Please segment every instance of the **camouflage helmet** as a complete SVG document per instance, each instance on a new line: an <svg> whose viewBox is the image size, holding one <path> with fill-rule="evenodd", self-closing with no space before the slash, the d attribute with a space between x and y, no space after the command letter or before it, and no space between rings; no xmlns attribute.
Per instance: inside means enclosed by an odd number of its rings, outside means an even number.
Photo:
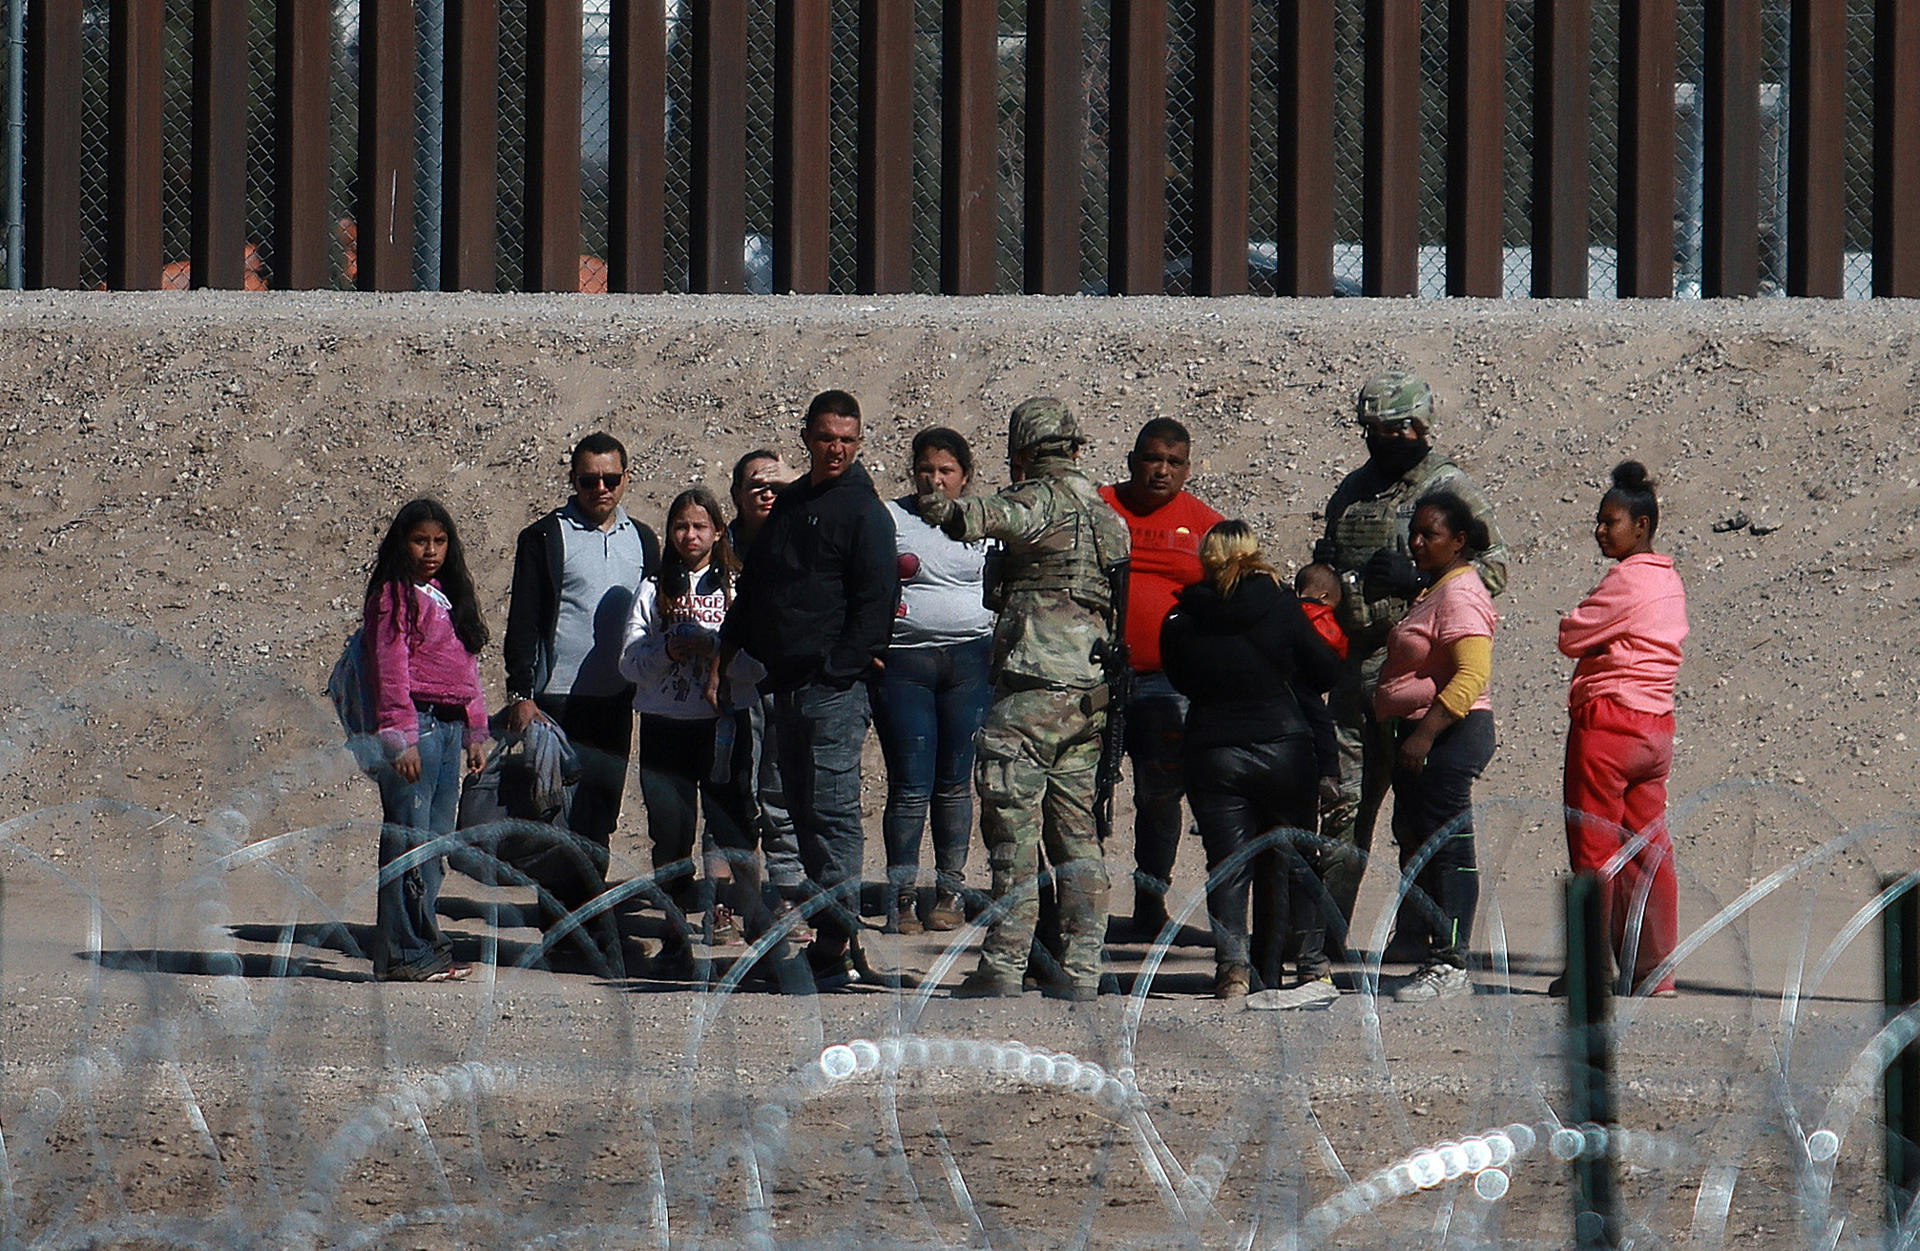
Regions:
<svg viewBox="0 0 1920 1251"><path fill-rule="evenodd" d="M1064 401L1050 397L1036 397L1025 400L1012 410L1008 432L1007 453L1009 459L1024 451L1045 443L1054 442L1077 446L1084 442L1073 414Z"/></svg>
<svg viewBox="0 0 1920 1251"><path fill-rule="evenodd" d="M1428 430L1432 427L1434 405L1432 391L1428 384L1413 373L1396 369L1390 369L1376 374L1365 383L1357 394L1355 405L1356 420L1363 425L1377 424L1394 426L1410 422Z"/></svg>

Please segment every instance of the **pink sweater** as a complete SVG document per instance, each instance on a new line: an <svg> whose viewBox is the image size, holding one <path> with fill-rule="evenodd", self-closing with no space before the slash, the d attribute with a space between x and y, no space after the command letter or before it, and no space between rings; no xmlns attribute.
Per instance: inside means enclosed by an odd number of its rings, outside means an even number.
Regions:
<svg viewBox="0 0 1920 1251"><path fill-rule="evenodd" d="M373 691L375 716L381 739L395 752L418 741L418 722L414 699L466 706L465 742L483 741L488 737L486 708L475 655L467 651L455 633L448 609L427 588L388 583L367 603L363 615L363 642L368 678ZM414 596L419 613L410 633L402 595Z"/></svg>
<svg viewBox="0 0 1920 1251"><path fill-rule="evenodd" d="M1560 621L1558 643L1561 653L1577 659L1569 691L1569 708L1578 708L1595 699L1608 698L1633 711L1662 715L1673 712L1675 680L1688 630L1684 590L1669 557L1657 553L1633 554L1616 563L1581 603Z"/></svg>

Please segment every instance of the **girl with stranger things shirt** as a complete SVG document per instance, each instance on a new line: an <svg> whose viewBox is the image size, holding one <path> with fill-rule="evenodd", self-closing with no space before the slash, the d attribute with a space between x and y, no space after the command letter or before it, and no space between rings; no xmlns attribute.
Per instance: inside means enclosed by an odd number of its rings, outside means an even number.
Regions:
<svg viewBox="0 0 1920 1251"><path fill-rule="evenodd" d="M720 503L708 490L693 487L674 498L667 511L666 542L660 571L639 586L625 634L620 670L635 685L634 706L639 716L639 770L657 880L683 913L696 909L691 857L700 806L706 816L705 865L708 941L720 946L740 941L742 917L756 933L764 924L750 831L751 735L745 719L764 669L747 654L737 655L722 686L723 711L716 713L703 694L708 664L717 644L717 632L731 603L739 564L728 541ZM687 960L686 930L676 923L662 955L669 962Z"/></svg>

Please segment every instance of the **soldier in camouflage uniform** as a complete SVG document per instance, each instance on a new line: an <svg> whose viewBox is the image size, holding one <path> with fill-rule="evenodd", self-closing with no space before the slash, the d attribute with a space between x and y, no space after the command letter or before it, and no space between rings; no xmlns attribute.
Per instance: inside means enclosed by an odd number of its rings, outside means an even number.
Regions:
<svg viewBox="0 0 1920 1251"><path fill-rule="evenodd" d="M1489 592L1497 597L1506 586L1508 551L1486 497L1458 466L1431 450L1428 442L1434 405L1430 386L1410 373L1390 369L1368 380L1356 398L1356 418L1367 444L1369 460L1342 481L1327 504L1325 536L1315 544L1314 560L1334 566L1346 591L1337 613L1350 643L1340 680L1328 695L1341 755L1337 795L1326 796L1322 806L1320 871L1340 914L1339 929L1350 923L1372 841L1373 827L1389 784L1395 744L1372 714L1373 693L1383 660L1386 635L1426 584L1413 565L1408 546L1409 526L1419 498L1442 488L1456 493L1487 527L1492 543L1473 563ZM1398 929L1409 941L1419 920L1403 908Z"/></svg>
<svg viewBox="0 0 1920 1251"><path fill-rule="evenodd" d="M1119 635L1108 574L1130 554L1128 530L1076 464L1081 438L1072 412L1057 398L1025 400L1011 415L1007 450L1014 483L992 497L951 500L939 492L918 497L918 514L957 540L996 539L1003 544L993 662L994 704L977 739L976 779L995 901L1010 901L985 938L980 964L956 993L971 996L1020 995L1038 911L1037 879L1042 852L1055 869L1067 983L1058 989L1073 1000L1091 1000L1097 994L1107 920L1108 878L1093 814L1107 693L1096 646Z"/></svg>

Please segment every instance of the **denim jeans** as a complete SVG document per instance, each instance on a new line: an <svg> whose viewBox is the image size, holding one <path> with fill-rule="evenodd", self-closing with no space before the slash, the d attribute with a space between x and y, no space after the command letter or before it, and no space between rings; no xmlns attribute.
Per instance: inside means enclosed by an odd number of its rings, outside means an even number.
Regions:
<svg viewBox="0 0 1920 1251"><path fill-rule="evenodd" d="M888 770L888 791L883 823L890 886L897 890L917 884L922 833L930 808L936 876L940 890L958 892L962 886L973 821L972 773L975 735L985 720L992 696L988 673L992 652L991 635L940 647L895 648L889 651L885 671L873 691L874 722Z"/></svg>
<svg viewBox="0 0 1920 1251"><path fill-rule="evenodd" d="M1181 799L1185 789L1183 752L1186 699L1175 691L1164 672L1139 673L1126 711L1125 748L1133 767L1135 815L1134 832L1137 874L1136 893L1147 888L1153 894L1164 894L1172 874L1181 833Z"/></svg>
<svg viewBox="0 0 1920 1251"><path fill-rule="evenodd" d="M440 721L423 712L418 715L420 777L409 784L389 764L378 777L384 815L379 844L380 879L376 897L376 927L371 957L376 977L400 971L421 976L448 966L450 944L440 933L434 911L444 872L441 855L431 856L403 872L389 874L388 867L415 848L454 832L464 764L464 724Z"/></svg>
<svg viewBox="0 0 1920 1251"><path fill-rule="evenodd" d="M815 931L825 943L852 942L859 930L859 895L864 838L860 804L861 756L870 717L868 689L862 681L843 690L823 683L811 683L773 696L773 729L778 739L781 773L810 890L829 894L832 903L815 916Z"/></svg>
<svg viewBox="0 0 1920 1251"><path fill-rule="evenodd" d="M648 823L656 881L683 911L696 910L695 867L692 859L700 809L705 811L708 852L716 851L731 863L740 863L752 853L747 795L752 780L747 775L752 749L743 713L738 715L729 781L717 784L711 780L716 724L713 719L680 719L644 714L639 719L639 783Z"/></svg>
<svg viewBox="0 0 1920 1251"><path fill-rule="evenodd" d="M748 709L751 739L755 833L763 852L767 879L778 895L787 900L799 899L804 876L793 820L789 811L779 763L778 736L773 726L773 695L763 695Z"/></svg>
<svg viewBox="0 0 1920 1251"><path fill-rule="evenodd" d="M1465 968L1478 897L1478 877L1473 844L1472 782L1482 774L1495 752L1496 738L1492 713L1474 709L1437 736L1421 771L1415 775L1396 766L1393 773L1394 808L1392 822L1403 872L1437 838L1426 864L1417 871L1407 891L1407 903L1427 919L1427 940L1433 961ZM1396 732L1403 739L1408 730L1401 725Z"/></svg>

